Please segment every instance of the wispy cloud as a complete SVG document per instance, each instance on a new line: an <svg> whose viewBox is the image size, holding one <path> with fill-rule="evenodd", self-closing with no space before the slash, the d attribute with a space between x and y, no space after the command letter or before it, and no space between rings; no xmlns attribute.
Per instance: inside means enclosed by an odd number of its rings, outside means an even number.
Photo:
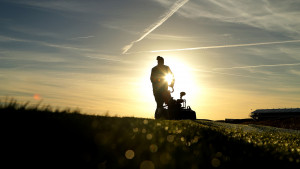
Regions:
<svg viewBox="0 0 300 169"><path fill-rule="evenodd" d="M42 52L36 51L25 51L27 52L15 50L14 51L8 50L5 51L0 51L0 58L1 62L7 60L14 61L15 63L19 62L21 63L24 61L31 61L33 64L33 62L52 63L61 63L66 62L68 61L64 58L60 56ZM22 65L25 66L26 64Z"/></svg>
<svg viewBox="0 0 300 169"><path fill-rule="evenodd" d="M0 42L9 42L7 41L16 42L27 43L31 43L35 45L41 45L47 47L61 49L69 51L75 51L81 56L82 56L93 59L99 60L103 60L117 62L125 62L125 61L117 59L117 58L107 55L103 55L99 54L96 50L87 48L82 48L75 46L71 44L58 44L42 41L27 39L18 38L0 35ZM15 51L2 50L0 53L6 53L6 55L11 54L24 55L24 53ZM41 60L36 58L42 58L40 59L45 60L45 57L43 56L49 56L47 55L52 56L48 54L44 54L38 53L41 54L40 56L34 55L36 57L32 57L36 60ZM25 52L28 54L33 55L32 51L31 53L27 51ZM52 62L57 62L62 60L56 60L52 61L51 59ZM10 57L8 58L12 58L14 57Z"/></svg>
<svg viewBox="0 0 300 169"><path fill-rule="evenodd" d="M32 0L24 1L10 0L10 2L36 7L40 8L56 10L61 11L81 12L83 12L86 10L82 3L79 2L81 1L72 1L68 0L64 1L56 0L50 1L46 1Z"/></svg>
<svg viewBox="0 0 300 169"><path fill-rule="evenodd" d="M100 60L110 61L119 62L127 62L123 60L110 58L101 56L96 56L86 55L84 56L91 59Z"/></svg>
<svg viewBox="0 0 300 169"><path fill-rule="evenodd" d="M136 43L140 41L146 37L149 34L161 25L170 17L179 9L190 0L178 0L165 14L161 16L161 19L156 22L150 26L150 27L145 30L143 35L138 39L123 47L123 54L124 54Z"/></svg>
<svg viewBox="0 0 300 169"><path fill-rule="evenodd" d="M70 38L73 40L85 39L94 38L96 36L91 35L89 36L85 36Z"/></svg>
<svg viewBox="0 0 300 169"><path fill-rule="evenodd" d="M238 0L240 1L232 0L221 1L213 0L208 1L194 1L185 6L179 13L180 14L185 17L194 19L201 18L210 18L215 20L219 20L223 22L240 23L261 29L276 32L284 32L288 36L295 36L300 37L300 33L299 29L300 23L297 18L298 18L300 13L298 7L300 3L293 0L279 1L258 0L253 3L252 1L244 0Z"/></svg>
<svg viewBox="0 0 300 169"><path fill-rule="evenodd" d="M192 42L197 42L196 37L186 36L173 35L163 34L157 34L153 33L151 34L146 38L157 40L168 40L177 41Z"/></svg>
<svg viewBox="0 0 300 169"><path fill-rule="evenodd" d="M208 73L218 74L223 75L234 76L247 78L262 79L267 79L265 78L254 76L249 76L238 74L227 73L216 71L207 70L199 69L193 69L193 71Z"/></svg>
<svg viewBox="0 0 300 169"><path fill-rule="evenodd" d="M293 63L291 64L278 64L266 65L262 65L246 66L235 67L223 68L214 68L214 70L223 70L238 69L246 69L253 68L268 67L275 67L290 66L296 66L300 65L300 63Z"/></svg>
<svg viewBox="0 0 300 169"><path fill-rule="evenodd" d="M300 76L300 71L294 70L290 70L290 73L295 75Z"/></svg>
<svg viewBox="0 0 300 169"><path fill-rule="evenodd" d="M198 47L189 48L173 49L158 50L148 51L149 52L166 52L181 51L198 50L206 49L210 49L225 48L239 47L254 46L267 45L278 44L291 43L295 43L300 42L300 40L290 40L288 41L284 41L268 42L254 43L242 44L226 45L214 46Z"/></svg>
<svg viewBox="0 0 300 169"><path fill-rule="evenodd" d="M3 42L12 41L19 42L30 43L34 43L38 45L42 45L43 46L56 48L63 49L72 50L81 51L90 52L94 51L94 50L86 48L75 47L75 46L63 44L56 44L48 42L36 40L26 39L12 37L0 35L0 41L5 41Z"/></svg>

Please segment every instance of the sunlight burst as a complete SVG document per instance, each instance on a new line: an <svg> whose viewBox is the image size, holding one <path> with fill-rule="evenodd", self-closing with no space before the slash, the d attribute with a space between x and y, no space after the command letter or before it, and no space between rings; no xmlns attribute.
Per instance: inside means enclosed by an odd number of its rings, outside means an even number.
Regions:
<svg viewBox="0 0 300 169"><path fill-rule="evenodd" d="M174 93L172 88L168 88L172 92L171 95L174 99L180 99L180 92L184 92L188 93L183 98L187 100L187 104L191 106L195 111L203 101L204 96L202 83L193 69L190 65L188 61L184 60L182 56L177 56L173 55L167 55L163 56L165 60L165 65L169 66L173 74L167 75L163 78L168 82L169 86L175 78L174 89ZM142 67L146 67L149 69L144 69L140 72L138 72L140 77L139 81L137 82L139 91L135 97L140 98L138 104L144 105L140 112L142 112L146 109L151 111L146 115L152 118L153 116L152 112L154 112L156 108L156 104L155 99L153 93L152 85L150 80L151 68L157 65L156 60L150 60Z"/></svg>
<svg viewBox="0 0 300 169"><path fill-rule="evenodd" d="M182 57L173 56L171 57L167 57L166 55L165 60L165 64L169 66L174 76L170 75L168 75L165 77L170 85L169 81L170 83L174 77L175 80L174 87L175 92L171 95L176 99L178 99L182 91L186 92L187 94L185 97L188 101L191 104L201 100L202 97L199 95L202 89L199 82L198 83L199 79L196 79L196 77L194 73L188 63L181 59Z"/></svg>
<svg viewBox="0 0 300 169"><path fill-rule="evenodd" d="M164 78L165 80L166 82L167 80L169 86L172 82L174 78L172 74L167 74L167 76L166 74Z"/></svg>

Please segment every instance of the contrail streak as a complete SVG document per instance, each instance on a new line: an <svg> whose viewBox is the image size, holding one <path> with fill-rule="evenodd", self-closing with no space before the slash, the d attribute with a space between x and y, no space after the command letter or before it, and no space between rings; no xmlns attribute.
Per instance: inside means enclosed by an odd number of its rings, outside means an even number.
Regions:
<svg viewBox="0 0 300 169"><path fill-rule="evenodd" d="M117 62L125 62L125 61L117 59L114 59L102 57L98 57L86 55L85 57L98 60L103 60Z"/></svg>
<svg viewBox="0 0 300 169"><path fill-rule="evenodd" d="M127 45L122 48L123 50L122 54L126 54L127 51L136 43L140 41L146 37L149 34L161 25L170 17L180 8L186 3L190 0L179 0L163 15L162 15L160 20L153 24L143 32L146 32L138 39L132 42L128 45Z"/></svg>
<svg viewBox="0 0 300 169"><path fill-rule="evenodd" d="M263 78L251 76L249 76L238 74L225 73L221 72L213 71L198 69L194 69L194 71L202 72L209 73L217 74L226 75L233 76L242 77L249 78L260 79L264 79L264 80L268 78Z"/></svg>
<svg viewBox="0 0 300 169"><path fill-rule="evenodd" d="M289 66L295 66L300 65L300 63L294 63L292 64L278 64L268 65L264 65L248 66L235 67L223 68L214 68L214 70L221 70L236 69L243 69L252 68L267 67L274 67Z"/></svg>
<svg viewBox="0 0 300 169"><path fill-rule="evenodd" d="M238 47L252 46L267 45L276 44L291 43L300 42L300 40L290 40L288 41L281 41L269 42L255 43L243 44L227 45L215 46L199 47L189 48L173 49L159 50L147 51L150 52L165 52L182 51L194 50L209 49L225 48Z"/></svg>

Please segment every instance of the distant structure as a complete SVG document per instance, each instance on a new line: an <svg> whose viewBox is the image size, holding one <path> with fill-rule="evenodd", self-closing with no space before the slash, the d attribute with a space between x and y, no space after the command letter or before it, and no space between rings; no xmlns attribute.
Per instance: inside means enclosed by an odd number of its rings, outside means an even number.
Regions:
<svg viewBox="0 0 300 169"><path fill-rule="evenodd" d="M286 108L284 109L258 109L252 112L251 111L250 117L251 117L255 120L260 120L277 119L283 118L296 117L300 117L300 108Z"/></svg>

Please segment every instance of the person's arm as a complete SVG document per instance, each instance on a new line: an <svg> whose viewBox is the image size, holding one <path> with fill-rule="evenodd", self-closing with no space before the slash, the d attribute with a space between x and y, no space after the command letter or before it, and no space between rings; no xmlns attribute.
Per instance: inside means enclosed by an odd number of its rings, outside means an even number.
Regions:
<svg viewBox="0 0 300 169"><path fill-rule="evenodd" d="M156 81L156 77L155 73L156 75L154 68L153 70L152 68L151 73L150 79L152 83L155 83Z"/></svg>
<svg viewBox="0 0 300 169"><path fill-rule="evenodd" d="M153 68L151 71L150 79L153 84Z"/></svg>

